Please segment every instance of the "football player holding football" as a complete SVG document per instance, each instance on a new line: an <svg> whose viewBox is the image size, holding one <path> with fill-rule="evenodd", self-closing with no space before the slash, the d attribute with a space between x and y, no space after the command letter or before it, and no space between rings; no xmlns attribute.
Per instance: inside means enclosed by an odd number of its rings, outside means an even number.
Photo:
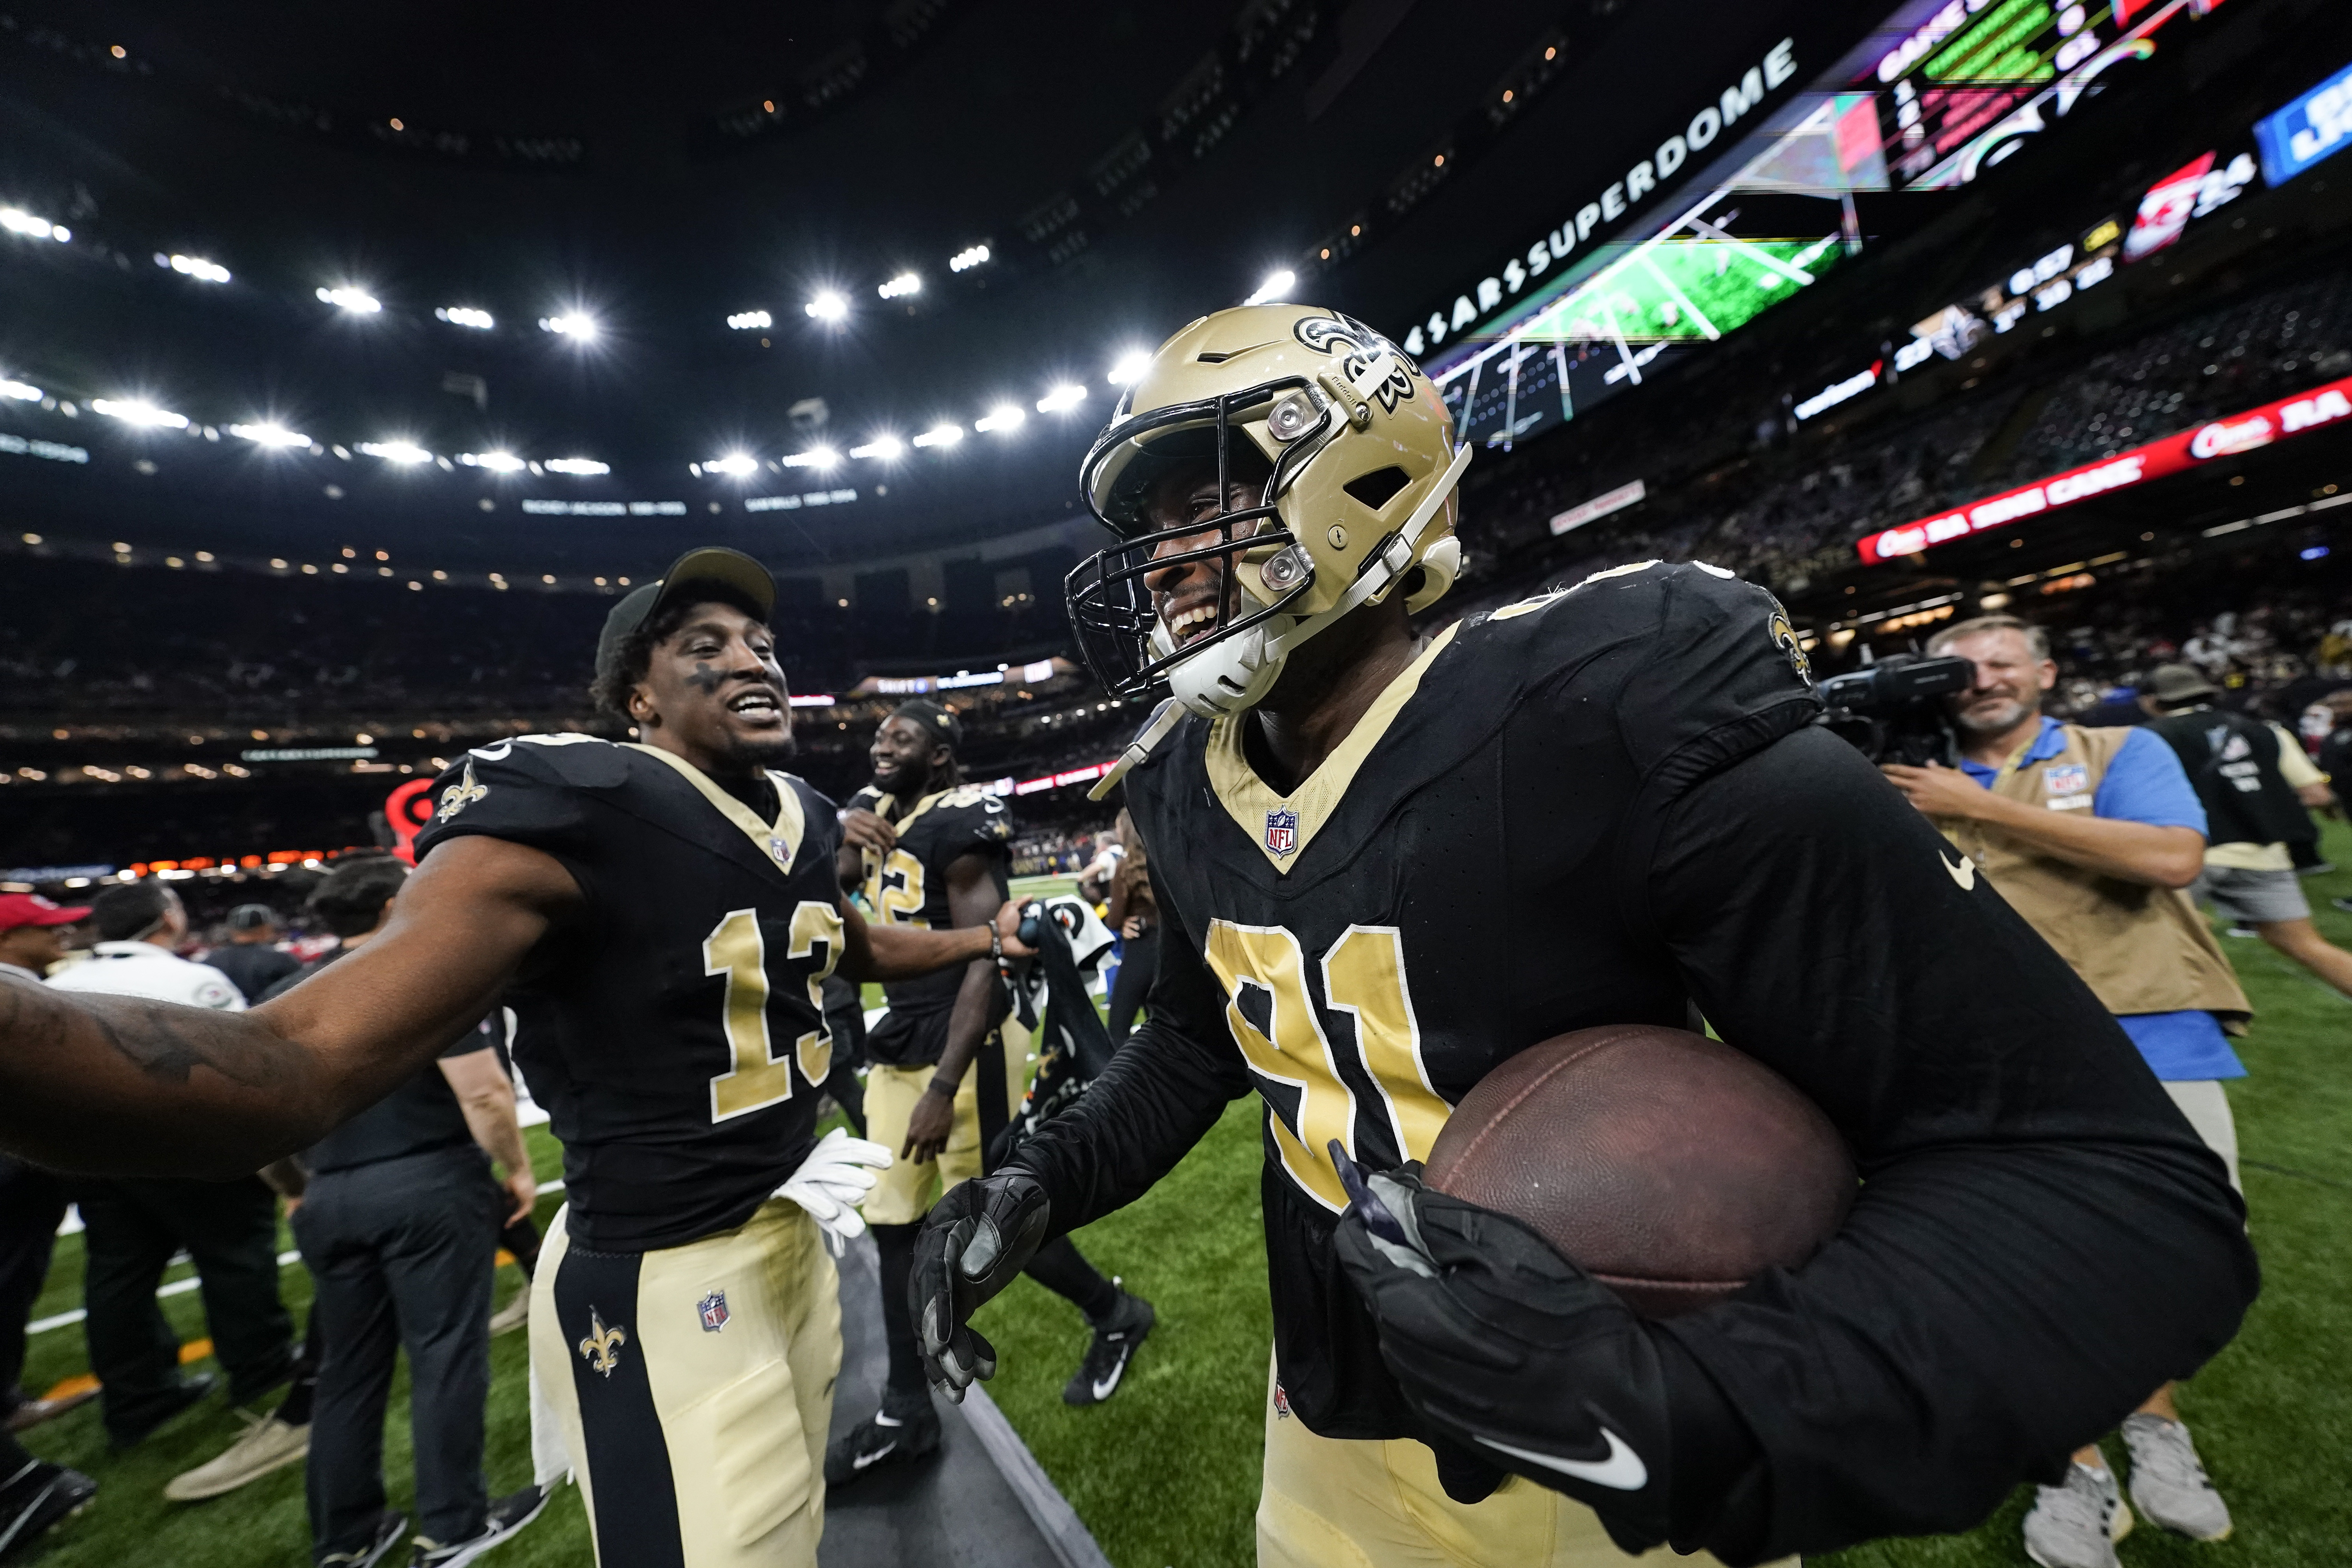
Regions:
<svg viewBox="0 0 2352 1568"><path fill-rule="evenodd" d="M1180 331L1129 387L1081 469L1087 501L1118 540L1071 575L1070 610L1092 665L1115 695L1174 691L1120 762L1166 928L1150 1016L1079 1106L933 1210L917 1252L917 1312L935 1381L955 1392L994 1366L970 1318L1042 1244L1143 1194L1247 1090L1265 1100L1263 1203L1276 1331L1257 1534L1261 1564L1587 1563L1668 1544L1740 1564L1884 1535L1964 1529L2228 1342L2256 1288L2256 1268L2227 1179L2091 993L1860 757L1824 731L1800 643L1770 595L1706 565L1640 563L1426 633L1412 625L1455 575L1454 485L1468 458L1440 394L1391 343L1331 311L1276 304L1220 311ZM1864 1181L1844 1227L1809 1262L1671 1321L1646 1321L1517 1223L1422 1187L1418 1164L1460 1097L1500 1060L1561 1032L1612 1023L1691 1026L1695 1014L1818 1101L1849 1143ZM1334 1147L1380 1203L1351 1202Z"/></svg>
<svg viewBox="0 0 2352 1568"><path fill-rule="evenodd" d="M504 999L519 1014L516 1056L564 1147L568 1202L543 1243L530 1316L533 1383L556 1411L604 1564L810 1568L823 1521L822 1461L841 1348L835 1277L819 1224L850 1234L878 1151L813 1134L830 1051L819 986L831 973L892 982L1004 952L998 927L867 930L839 896L835 806L781 766L793 752L788 696L767 626L775 590L766 568L733 550L698 549L614 605L597 648L595 694L636 727L642 744L573 734L526 736L472 752L445 775L392 922L360 952L259 1009L238 1016L10 984L0 990L0 1037L20 1047L0 1056L0 1139L65 1169L249 1172L257 1160L301 1146L390 1090Z"/></svg>
<svg viewBox="0 0 2352 1568"><path fill-rule="evenodd" d="M898 1156L859 1207L876 1239L889 1370L881 1408L835 1443L827 1457L827 1483L835 1486L935 1452L941 1439L908 1303L916 1235L938 1192L982 1173L983 1152L1022 1101L1026 1042L995 965L982 961L959 973L942 973L886 985L888 1014L868 1035L866 1100L869 1136ZM919 698L902 704L878 727L870 751L874 777L844 811L840 870L844 887L858 886L877 924L940 930L988 922L1009 898L1011 818L1004 798L963 784L957 757L961 721L937 702ZM1150 1305L1102 1278L1066 1236L1045 1245L1026 1262L1029 1275L1077 1306L1094 1329L1088 1353L1064 1390L1066 1403L1088 1405L1109 1398L1154 1321Z"/></svg>

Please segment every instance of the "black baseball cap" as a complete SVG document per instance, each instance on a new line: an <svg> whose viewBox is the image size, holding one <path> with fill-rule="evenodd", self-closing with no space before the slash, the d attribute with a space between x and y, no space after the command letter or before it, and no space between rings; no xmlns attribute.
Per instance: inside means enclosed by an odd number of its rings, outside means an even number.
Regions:
<svg viewBox="0 0 2352 1568"><path fill-rule="evenodd" d="M906 718L938 741L942 741L953 751L960 752L962 735L960 719L943 705L927 699L918 698L902 702L889 714L892 719Z"/></svg>
<svg viewBox="0 0 2352 1568"><path fill-rule="evenodd" d="M622 642L664 606L689 597L695 589L717 586L749 603L763 623L771 616L777 594L772 575L765 566L749 554L726 547L699 547L681 555L658 581L635 588L613 607L599 637L595 668L600 679L616 664Z"/></svg>

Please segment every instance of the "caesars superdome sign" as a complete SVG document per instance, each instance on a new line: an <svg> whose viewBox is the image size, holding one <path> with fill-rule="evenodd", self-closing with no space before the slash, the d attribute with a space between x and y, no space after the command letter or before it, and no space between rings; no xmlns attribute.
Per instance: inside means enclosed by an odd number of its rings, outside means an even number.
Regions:
<svg viewBox="0 0 2352 1568"><path fill-rule="evenodd" d="M1651 195L1678 179L1686 163L1713 146L1738 122L1754 115L1797 76L1794 38L1783 38L1711 99L1683 118L1680 127L1616 178L1559 209L1559 223L1497 269L1435 305L1398 339L1407 352L1417 356L1431 352L1504 307L1531 282L1582 248L1604 240Z"/></svg>

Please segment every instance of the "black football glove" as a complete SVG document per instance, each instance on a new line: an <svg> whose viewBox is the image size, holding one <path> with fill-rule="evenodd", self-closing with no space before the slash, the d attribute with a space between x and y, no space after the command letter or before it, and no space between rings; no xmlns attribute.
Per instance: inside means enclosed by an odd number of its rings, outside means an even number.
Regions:
<svg viewBox="0 0 2352 1568"><path fill-rule="evenodd" d="M1034 1175L1016 1170L960 1183L933 1206L918 1238L909 1285L910 1301L928 1377L933 1386L958 1404L974 1377L986 1381L996 1373L996 1355L988 1341L967 1325L972 1314L1018 1276L1044 1239L1051 1215L1045 1189Z"/></svg>
<svg viewBox="0 0 2352 1568"><path fill-rule="evenodd" d="M1620 1545L1637 1552L1668 1539L1670 1502L1668 1394L1657 1347L1633 1310L1518 1221L1424 1187L1416 1164L1349 1183L1357 1195L1336 1232L1338 1259L1376 1318L1382 1356L1412 1406L1435 1427L1486 1460L1593 1506Z"/></svg>

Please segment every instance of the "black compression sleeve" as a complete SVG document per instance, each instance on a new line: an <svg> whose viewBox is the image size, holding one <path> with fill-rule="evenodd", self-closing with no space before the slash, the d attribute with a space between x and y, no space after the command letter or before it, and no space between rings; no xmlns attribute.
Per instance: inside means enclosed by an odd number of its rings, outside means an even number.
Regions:
<svg viewBox="0 0 2352 1568"><path fill-rule="evenodd" d="M1792 734L1688 789L1661 821L1645 894L1648 914L1674 950L1696 1000L1724 1038L1780 1071L1826 1110L1852 1146L1865 1183L1845 1227L1801 1270L1768 1273L1728 1303L1664 1324L1747 1421L1769 1468L1759 1552L1822 1551L1872 1536L1958 1531L1981 1521L2021 1479L2049 1473L2168 1379L2188 1375L2228 1342L2256 1288L2256 1266L2221 1165L2197 1140L2117 1025L2055 954L1860 755L1822 731Z"/></svg>
<svg viewBox="0 0 2352 1568"><path fill-rule="evenodd" d="M1132 1201L1177 1163L1219 1119L1225 1105L1252 1088L1223 1018L1222 994L1190 937L1168 913L1171 907L1163 896L1159 971L1149 997L1150 1020L1129 1037L1075 1108L1052 1120L1007 1163L1034 1173L1046 1188L1052 1209L1052 1234L1066 1233Z"/></svg>

